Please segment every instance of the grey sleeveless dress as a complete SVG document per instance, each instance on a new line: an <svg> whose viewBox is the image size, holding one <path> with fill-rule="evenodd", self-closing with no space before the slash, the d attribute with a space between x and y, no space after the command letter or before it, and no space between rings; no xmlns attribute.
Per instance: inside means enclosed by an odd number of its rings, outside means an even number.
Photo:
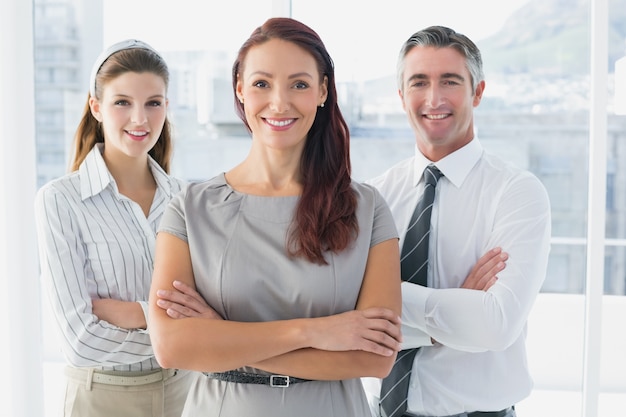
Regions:
<svg viewBox="0 0 626 417"><path fill-rule="evenodd" d="M358 202L357 215L360 230L357 238L349 248L338 254L327 253L328 265L316 265L300 258L287 258L285 246L287 234L299 197L265 197L243 194L233 190L221 174L210 180L191 184L172 200L162 219L160 230L176 235L189 243L197 288L211 306L226 319L251 322L332 315L354 309L363 278L369 247L398 236L392 216L384 200L375 188L365 184L353 183ZM362 417L371 415L360 378L336 381L314 381L295 384L287 388L275 388L263 385L224 382L204 377L191 387L183 416L247 417L307 417ZM255 368L241 368L246 372L265 373Z"/></svg>

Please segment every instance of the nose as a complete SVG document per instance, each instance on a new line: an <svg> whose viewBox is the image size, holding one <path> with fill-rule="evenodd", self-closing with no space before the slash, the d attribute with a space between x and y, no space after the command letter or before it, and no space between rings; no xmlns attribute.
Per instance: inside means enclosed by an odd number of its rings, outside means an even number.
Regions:
<svg viewBox="0 0 626 417"><path fill-rule="evenodd" d="M430 107L435 108L440 105L443 100L443 92L438 84L434 83L429 88L426 94L426 102Z"/></svg>
<svg viewBox="0 0 626 417"><path fill-rule="evenodd" d="M141 106L134 106L134 107L131 114L131 122L139 125L143 124L147 121L147 117L145 109Z"/></svg>
<svg viewBox="0 0 626 417"><path fill-rule="evenodd" d="M279 88L275 88L272 92L270 99L270 110L276 113L284 113L290 109L288 94L283 89Z"/></svg>

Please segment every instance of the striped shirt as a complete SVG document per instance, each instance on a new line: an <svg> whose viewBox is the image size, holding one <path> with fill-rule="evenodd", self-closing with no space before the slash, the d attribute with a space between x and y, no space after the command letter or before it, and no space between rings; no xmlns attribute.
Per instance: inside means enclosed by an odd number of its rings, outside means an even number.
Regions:
<svg viewBox="0 0 626 417"><path fill-rule="evenodd" d="M63 353L71 365L78 367L94 367L105 370L128 371L146 371L160 368L154 356L147 332L123 329L98 319L92 312L92 298L108 298L126 301L148 301L150 287L157 226L170 199L183 188L184 182L167 175L153 159L149 158L150 168L157 184L157 189L147 218L138 204L121 194L101 155L104 145L98 144L88 155L77 171L70 173L43 186L36 194L35 211L42 278L59 328Z"/></svg>

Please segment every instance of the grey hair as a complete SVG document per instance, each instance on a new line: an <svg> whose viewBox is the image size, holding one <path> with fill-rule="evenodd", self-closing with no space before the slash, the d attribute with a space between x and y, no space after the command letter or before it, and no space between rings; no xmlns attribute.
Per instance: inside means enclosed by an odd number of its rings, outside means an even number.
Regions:
<svg viewBox="0 0 626 417"><path fill-rule="evenodd" d="M397 76L398 88L404 92L403 80L406 55L415 47L432 47L439 48L450 47L455 49L466 58L466 66L471 76L472 86L474 92L479 83L484 80L484 76L482 59L480 51L473 41L464 35L444 26L431 26L413 34L403 45L400 51L397 64Z"/></svg>

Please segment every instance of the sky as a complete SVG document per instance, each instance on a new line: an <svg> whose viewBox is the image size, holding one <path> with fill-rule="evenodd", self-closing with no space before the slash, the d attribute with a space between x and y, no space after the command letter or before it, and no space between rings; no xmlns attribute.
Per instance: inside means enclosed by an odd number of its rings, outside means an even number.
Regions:
<svg viewBox="0 0 626 417"><path fill-rule="evenodd" d="M445 25L465 34L476 42L493 34L503 27L507 16L531 0L449 0L445 2L410 0L382 0L379 7L373 7L376 1L356 0L292 0L292 17L306 23L319 33L335 62L337 80L342 81L376 78L394 73L397 54L401 45L413 32L430 25ZM234 55L241 44L253 30L269 17L276 14L270 0L227 0L217 6L215 1L195 0L105 0L104 5L105 26L104 40L107 45L130 37L142 39L161 51L222 49Z"/></svg>

